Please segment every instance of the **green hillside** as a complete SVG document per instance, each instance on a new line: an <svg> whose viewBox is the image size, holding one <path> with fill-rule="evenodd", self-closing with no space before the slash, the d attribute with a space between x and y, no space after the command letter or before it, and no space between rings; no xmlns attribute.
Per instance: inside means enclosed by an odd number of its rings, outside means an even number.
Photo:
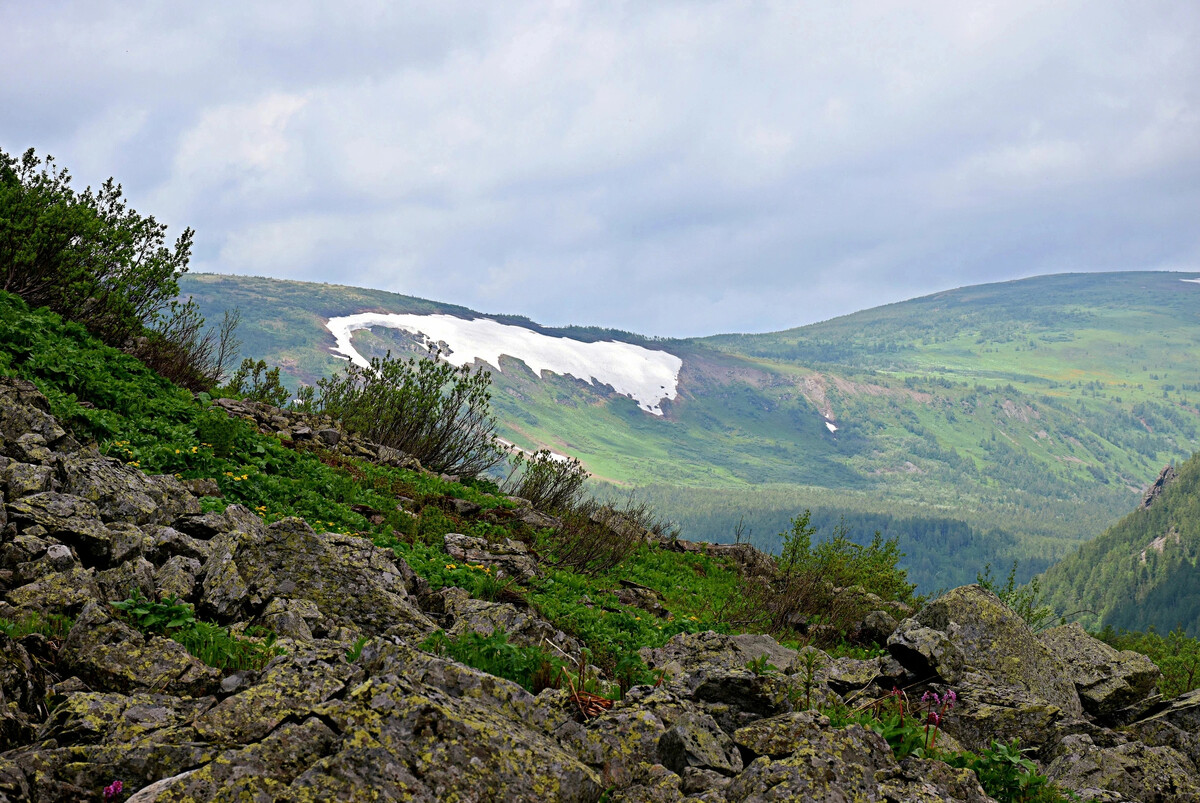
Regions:
<svg viewBox="0 0 1200 803"><path fill-rule="evenodd" d="M1060 611L1086 610L1085 621L1110 625L1118 629L1144 630L1152 626L1163 632L1181 626L1193 635L1200 632L1200 570L1196 567L1200 554L1200 453L1178 466L1178 475L1148 508L1140 507L1047 572L1042 583L1051 593L1050 600Z"/></svg>
<svg viewBox="0 0 1200 803"><path fill-rule="evenodd" d="M660 418L646 414L630 399L568 377L536 377L515 359L493 375L502 435L524 447L545 446L579 457L596 477L621 486L637 486L685 524L689 537L726 542L743 516L751 541L770 549L795 511L808 507L831 525L844 514L852 536L862 541L878 528L900 536L913 577L925 590L971 580L979 564L1020 559L1026 576L1094 536L1131 507L1163 464L1189 456L1198 443L1200 380L1200 289L1173 272L1058 275L949 291L783 332L658 341L596 328L544 329L518 317L492 316L509 323L589 340L611 338L667 350L683 359L678 397ZM379 291L233 276L188 276L181 284L211 320L231 306L242 309L244 353L282 366L291 383L308 383L340 366L324 323L329 317L367 311L475 315L466 309ZM392 329L356 333L355 347L367 354L413 347Z"/></svg>

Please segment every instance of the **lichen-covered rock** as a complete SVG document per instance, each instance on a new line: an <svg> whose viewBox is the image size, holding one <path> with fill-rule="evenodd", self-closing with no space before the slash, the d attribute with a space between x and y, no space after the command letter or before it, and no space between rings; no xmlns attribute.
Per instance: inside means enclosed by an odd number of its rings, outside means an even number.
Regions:
<svg viewBox="0 0 1200 803"><path fill-rule="evenodd" d="M769 758L782 758L792 753L809 737L831 726L829 717L814 711L790 712L762 720L736 730L733 736L734 741L749 759L765 756Z"/></svg>
<svg viewBox="0 0 1200 803"><path fill-rule="evenodd" d="M213 548L210 542L192 537L181 532L172 527L152 526L144 529L151 536L147 557L155 564L165 564L171 557L180 556L194 560L202 564L211 556Z"/></svg>
<svg viewBox="0 0 1200 803"><path fill-rule="evenodd" d="M449 533L444 536L443 542L445 551L455 560L463 563L491 568L498 577L505 576L515 577L522 582L527 582L535 578L539 573L536 561L524 543L511 539L506 539L496 542L490 542L483 538L456 533Z"/></svg>
<svg viewBox="0 0 1200 803"><path fill-rule="evenodd" d="M190 598L196 586L196 578L202 569L202 563L197 559L183 555L174 555L156 570L154 577L154 582L160 597L174 597L185 600Z"/></svg>
<svg viewBox="0 0 1200 803"><path fill-rule="evenodd" d="M492 602L473 598L465 595L447 595L445 601L445 615L452 623L446 633L452 638L457 638L468 632L488 635L498 629L504 630L510 642L522 646L545 647L547 642L555 645L569 655L578 656L583 645L577 640L558 629L529 609L520 609L509 603Z"/></svg>
<svg viewBox="0 0 1200 803"><path fill-rule="evenodd" d="M44 528L47 534L73 547L87 566L107 566L110 559L110 536L100 519L99 509L92 502L77 496L51 491L23 497L7 504L9 518L21 529L30 525L39 525Z"/></svg>
<svg viewBox="0 0 1200 803"><path fill-rule="evenodd" d="M121 521L137 524L157 523L167 520L166 512L161 509L167 499L165 492L148 477L136 468L102 456L95 452L84 451L62 457L58 467L60 483L64 492L84 499L95 504L104 522Z"/></svg>
<svg viewBox="0 0 1200 803"><path fill-rule="evenodd" d="M360 678L360 669L345 662L345 647L334 645L321 649L311 649L278 657L272 660L254 684L225 699L195 719L194 729L201 740L227 744L247 744L262 738L287 718L301 718Z"/></svg>
<svg viewBox="0 0 1200 803"><path fill-rule="evenodd" d="M1107 721L1120 711L1143 700L1152 694L1161 670L1144 655L1131 651L1120 651L1092 637L1077 622L1050 629L1038 637L1049 650L1064 661L1069 669L1069 678L1075 685L1084 709L1090 714Z"/></svg>
<svg viewBox="0 0 1200 803"><path fill-rule="evenodd" d="M45 717L45 675L21 644L0 633L0 752L31 742L34 736L36 723Z"/></svg>
<svg viewBox="0 0 1200 803"><path fill-rule="evenodd" d="M725 798L732 803L758 803L768 801L881 801L885 799L876 780L876 773L895 770L897 765L887 744L879 735L858 725L841 729L823 729L811 734L787 757L779 759L758 757L725 789Z"/></svg>
<svg viewBox="0 0 1200 803"><path fill-rule="evenodd" d="M1160 720L1165 721L1188 732L1200 733L1200 688L1178 696L1169 701L1165 709L1153 715L1148 720Z"/></svg>
<svg viewBox="0 0 1200 803"><path fill-rule="evenodd" d="M181 644L160 636L145 636L127 625L111 618L100 603L88 605L79 616L64 642L60 653L60 663L65 669L81 678L93 689L122 692L161 691L196 697L210 693L216 689L220 679L219 673L188 653Z"/></svg>
<svg viewBox="0 0 1200 803"><path fill-rule="evenodd" d="M754 634L722 635L711 630L699 633L680 633L673 637L661 648L643 648L639 653L650 668L661 669L674 676L694 673L698 670L709 672L745 669L750 662L764 658L780 672L785 674L794 671L797 651L783 647L767 635Z"/></svg>
<svg viewBox="0 0 1200 803"><path fill-rule="evenodd" d="M74 616L84 609L88 604L101 599L103 595L97 583L94 570L77 567L64 572L56 572L44 575L33 581L10 591L4 597L6 604L25 611L36 611L43 615L55 615Z"/></svg>
<svg viewBox="0 0 1200 803"><path fill-rule="evenodd" d="M666 767L677 773L681 773L687 768L712 770L723 775L731 776L741 771L743 767L741 756L733 741L720 729L712 718L702 714L696 714L674 724L663 734L658 743L658 760Z"/></svg>
<svg viewBox="0 0 1200 803"><path fill-rule="evenodd" d="M956 684L962 676L965 660L962 650L942 631L925 626L913 619L906 619L898 625L887 641L889 651L900 663L913 671L917 676L950 684Z"/></svg>
<svg viewBox="0 0 1200 803"><path fill-rule="evenodd" d="M1099 747L1086 735L1066 736L1059 748L1060 754L1046 769L1047 776L1067 789L1076 791L1088 799L1092 790L1112 792L1141 803L1183 803L1200 801L1200 781L1191 762L1174 748L1165 746L1151 747L1136 741L1109 747Z"/></svg>
<svg viewBox="0 0 1200 803"><path fill-rule="evenodd" d="M928 605L914 617L920 625L947 634L965 657L966 667L984 676L993 684L1021 690L1061 709L1067 717L1077 718L1082 715L1082 707L1064 661L1052 653L1037 638L1021 618L990 592L977 585L955 588Z"/></svg>
<svg viewBox="0 0 1200 803"><path fill-rule="evenodd" d="M96 576L104 600L117 601L129 598L135 590L148 599L158 598L155 567L143 557L136 557L114 568L101 572Z"/></svg>
<svg viewBox="0 0 1200 803"><path fill-rule="evenodd" d="M682 803L685 799L682 789L682 781L681 777L660 764L648 765L643 772L644 779L636 785L618 789L609 796L610 803Z"/></svg>
<svg viewBox="0 0 1200 803"><path fill-rule="evenodd" d="M1185 730L1161 718L1151 718L1130 725L1122 730L1139 741L1151 747L1172 747L1190 760L1200 776L1200 733Z"/></svg>
<svg viewBox="0 0 1200 803"><path fill-rule="evenodd" d="M52 739L60 746L87 744L133 744L152 738L157 741L170 741L163 732L174 732L178 739L193 740L195 736L188 726L195 717L207 710L217 701L211 697L187 698L155 693L134 693L129 695L107 692L75 692L56 702L49 718L38 733L41 739Z"/></svg>
<svg viewBox="0 0 1200 803"><path fill-rule="evenodd" d="M342 697L320 706L315 713L343 736L336 750L291 782L288 794L347 800L364 787L386 791L387 799L430 800L474 800L595 802L604 790L597 775L543 732L532 728L521 714L534 710L533 697L512 683L399 646L386 646L363 657L363 664L373 675Z"/></svg>
<svg viewBox="0 0 1200 803"><path fill-rule="evenodd" d="M253 534L236 530L211 539L212 553L204 568L205 576L199 601L200 609L224 620L248 618L252 611L261 610L275 597L312 600L327 621L370 635L380 634L400 623L410 624L417 631L431 633L437 628L408 599L403 576L391 558L391 551L379 548L366 539L331 533L318 534L302 520L289 517Z"/></svg>
<svg viewBox="0 0 1200 803"><path fill-rule="evenodd" d="M0 479L3 484L4 493L7 498L13 500L36 494L57 490L54 471L52 467L9 460L4 467Z"/></svg>
<svg viewBox="0 0 1200 803"><path fill-rule="evenodd" d="M908 757L902 761L896 770L879 774L876 779L880 782L879 791L885 800L906 803L940 803L944 801L960 801L964 803L996 803L984 791L975 773L967 769L956 769L941 761Z"/></svg>

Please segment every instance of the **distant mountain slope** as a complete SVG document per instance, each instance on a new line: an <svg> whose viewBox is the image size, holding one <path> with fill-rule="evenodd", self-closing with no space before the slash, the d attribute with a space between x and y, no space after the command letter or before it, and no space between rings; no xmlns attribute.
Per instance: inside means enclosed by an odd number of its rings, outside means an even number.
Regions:
<svg viewBox="0 0 1200 803"><path fill-rule="evenodd" d="M1051 601L1063 612L1085 609L1096 613L1091 620L1119 628L1142 630L1153 626L1164 632L1181 625L1193 636L1200 634L1200 486L1200 452L1177 467L1177 476L1147 508L1140 507L1045 573L1042 585L1051 592Z"/></svg>
<svg viewBox="0 0 1200 803"><path fill-rule="evenodd" d="M662 401L660 417L607 387L552 373L535 374L516 358L500 357L493 398L505 437L525 447L546 446L579 457L594 474L607 481L646 488L688 523L690 537L727 541L744 515L758 545L771 548L795 511L812 506L832 521L844 510L854 537L867 538L882 516L895 525L924 588L970 581L983 562L1019 558L1038 570L1100 531L1130 507L1161 465L1196 450L1200 423L1200 285L1181 282L1187 273L1118 273L1051 276L949 291L779 333L662 341L598 328L547 329L517 316L487 315L493 320L550 335L586 341L617 340L668 353L681 360L676 398ZM182 286L211 318L230 306L242 309L245 353L282 366L291 383L310 382L341 367L328 319L367 312L482 316L464 308L379 291L233 276L188 276ZM420 338L409 332L377 327L352 333L353 347L362 355L420 349Z"/></svg>

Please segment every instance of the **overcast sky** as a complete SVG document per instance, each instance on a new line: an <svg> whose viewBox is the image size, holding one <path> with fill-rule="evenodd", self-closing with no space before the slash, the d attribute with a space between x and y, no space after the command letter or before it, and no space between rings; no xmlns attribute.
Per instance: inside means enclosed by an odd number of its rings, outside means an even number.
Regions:
<svg viewBox="0 0 1200 803"><path fill-rule="evenodd" d="M114 175L139 211L198 232L192 269L355 284L529 317L546 324L593 324L674 336L780 329L951 287L1063 271L1200 268L1200 2L777 2L336 2L0 2L0 150L52 152L82 186Z"/></svg>

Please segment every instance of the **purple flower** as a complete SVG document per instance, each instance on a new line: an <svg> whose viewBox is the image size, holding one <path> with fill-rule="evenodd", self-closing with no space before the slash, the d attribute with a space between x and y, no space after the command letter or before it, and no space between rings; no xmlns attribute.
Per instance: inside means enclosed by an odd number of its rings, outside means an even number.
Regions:
<svg viewBox="0 0 1200 803"><path fill-rule="evenodd" d="M957 699L956 693L952 690L948 690L945 695L943 699L945 704L947 708L952 708Z"/></svg>
<svg viewBox="0 0 1200 803"><path fill-rule="evenodd" d="M104 788L103 793L104 800L110 800L120 795L123 791L123 782L120 780L114 780L110 785Z"/></svg>
<svg viewBox="0 0 1200 803"><path fill-rule="evenodd" d="M936 727L940 724L940 715L934 711L930 711L928 717L928 723Z"/></svg>
<svg viewBox="0 0 1200 803"><path fill-rule="evenodd" d="M928 703L931 697L931 692L927 691L923 694L921 699L922 703ZM933 696L936 701L936 695L933 695Z"/></svg>

